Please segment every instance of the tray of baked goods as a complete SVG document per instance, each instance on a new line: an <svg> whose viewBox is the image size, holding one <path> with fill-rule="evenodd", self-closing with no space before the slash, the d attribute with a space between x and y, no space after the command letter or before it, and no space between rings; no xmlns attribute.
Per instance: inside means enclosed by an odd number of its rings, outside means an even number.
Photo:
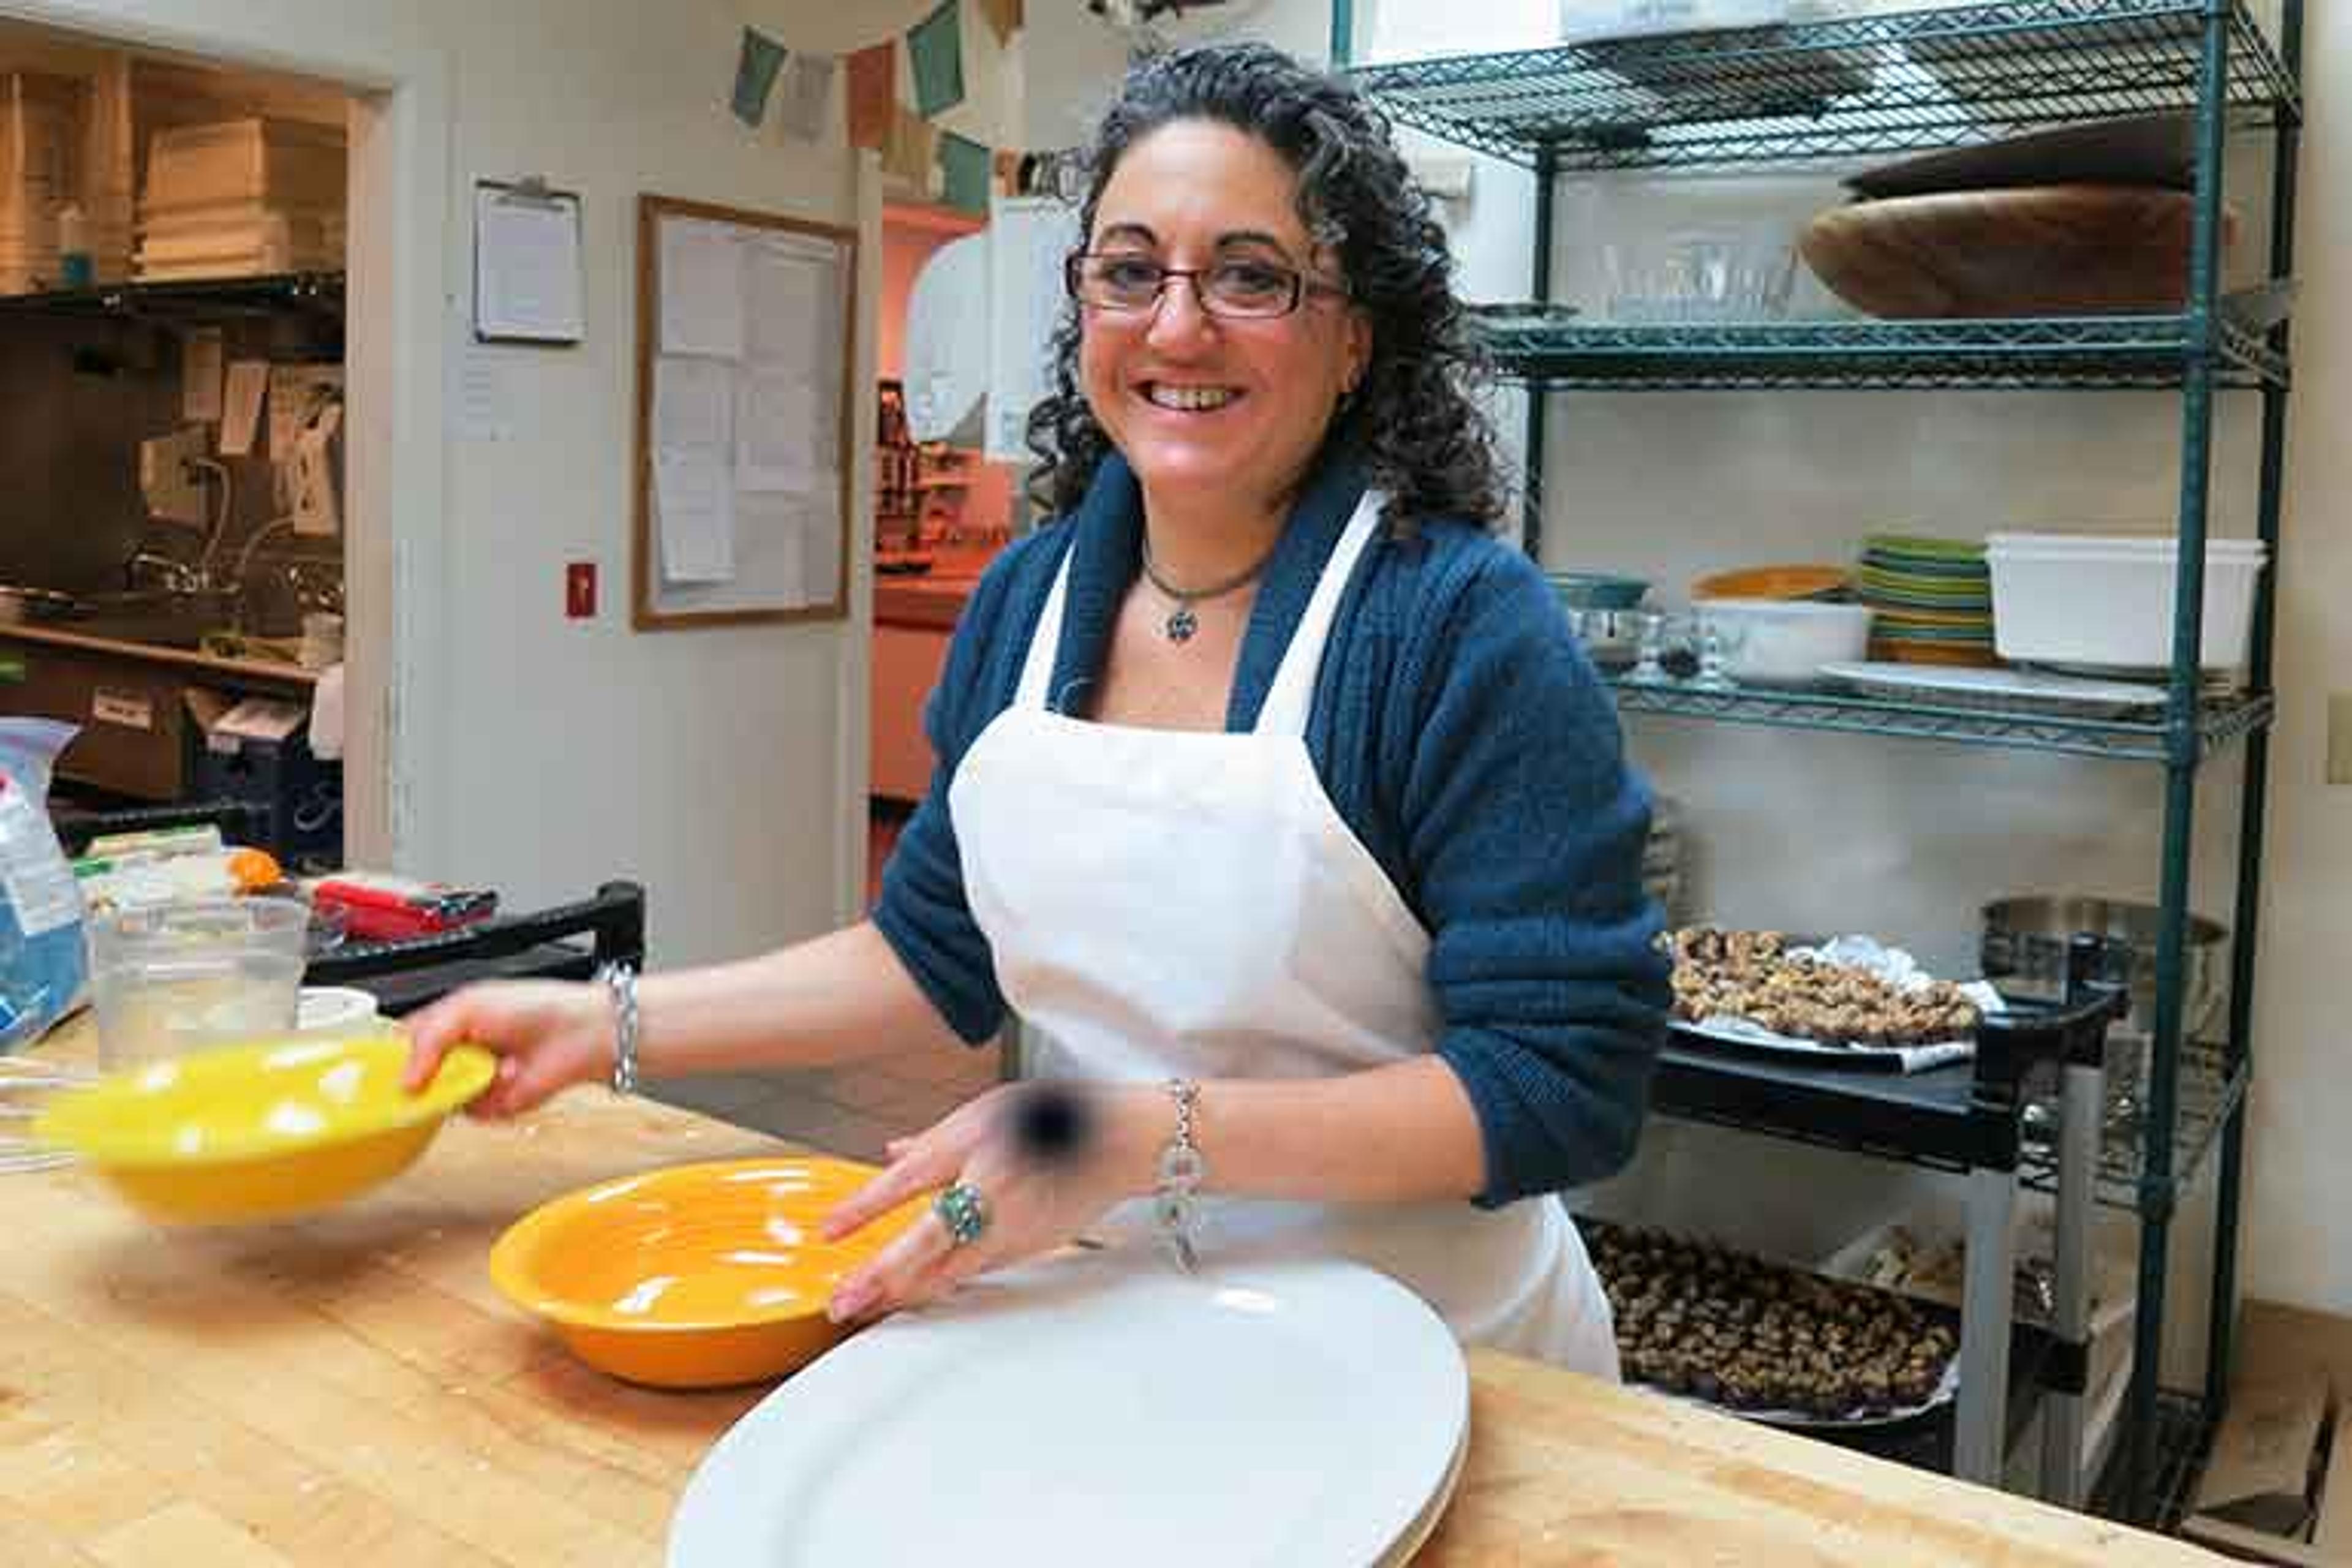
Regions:
<svg viewBox="0 0 2352 1568"><path fill-rule="evenodd" d="M1658 944L1673 957L1673 1021L1677 1035L1720 1047L1819 1066L1909 1072L1967 1059L1974 1054L1974 1031L1983 1012L2002 1006L2000 995L1986 982L1957 983L1930 975L1906 952L1861 934L1811 941L1769 930L1731 930L1703 924L1662 933Z"/></svg>
<svg viewBox="0 0 2352 1568"><path fill-rule="evenodd" d="M1931 1415L1953 1400L1958 1385L1958 1312L1878 1288L1775 1263L1722 1246L1579 1216L1577 1220L1612 1310L1626 1381L1760 1423L1801 1428L1885 1427Z"/></svg>

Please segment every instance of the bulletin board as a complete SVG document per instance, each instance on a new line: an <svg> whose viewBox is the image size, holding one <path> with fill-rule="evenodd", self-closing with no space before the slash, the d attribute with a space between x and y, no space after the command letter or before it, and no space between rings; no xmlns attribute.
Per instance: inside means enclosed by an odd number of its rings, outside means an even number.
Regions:
<svg viewBox="0 0 2352 1568"><path fill-rule="evenodd" d="M845 617L854 468L856 233L848 228L646 194L639 195L637 367L632 626L643 630Z"/></svg>

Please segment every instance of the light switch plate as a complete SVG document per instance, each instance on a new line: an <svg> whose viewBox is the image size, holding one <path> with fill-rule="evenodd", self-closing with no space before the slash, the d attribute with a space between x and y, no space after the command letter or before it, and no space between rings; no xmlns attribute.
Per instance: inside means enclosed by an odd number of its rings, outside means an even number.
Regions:
<svg viewBox="0 0 2352 1568"><path fill-rule="evenodd" d="M2325 777L2327 784L2352 784L2352 692L2337 692L2329 694Z"/></svg>

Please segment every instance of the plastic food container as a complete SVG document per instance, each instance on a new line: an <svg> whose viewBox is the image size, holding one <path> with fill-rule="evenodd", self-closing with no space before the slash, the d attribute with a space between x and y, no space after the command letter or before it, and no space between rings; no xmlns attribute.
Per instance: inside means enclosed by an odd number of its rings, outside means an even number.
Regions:
<svg viewBox="0 0 2352 1568"><path fill-rule="evenodd" d="M1869 605L1749 598L1703 599L1694 606L1703 626L1713 628L1721 639L1725 673L1734 681L1767 684L1804 684L1817 679L1822 665L1860 660L1867 652L1872 615Z"/></svg>
<svg viewBox="0 0 2352 1568"><path fill-rule="evenodd" d="M2178 542L2170 536L1996 533L1988 537L1986 555L1991 580L1996 650L2003 659L2107 670L2162 670L2171 663ZM2207 540L2200 662L2205 669L2228 669L2244 663L2255 592L2267 552L2260 540Z"/></svg>
<svg viewBox="0 0 2352 1568"><path fill-rule="evenodd" d="M1559 27L1561 41L1575 42L1598 37L1634 37L1649 34L1779 25L1790 20L1790 0L1561 0Z"/></svg>
<svg viewBox="0 0 2352 1568"><path fill-rule="evenodd" d="M108 1071L180 1056L212 1046L289 1034L294 1030L310 912L308 905L292 899L252 897L189 900L91 914L87 928L101 1062Z"/></svg>

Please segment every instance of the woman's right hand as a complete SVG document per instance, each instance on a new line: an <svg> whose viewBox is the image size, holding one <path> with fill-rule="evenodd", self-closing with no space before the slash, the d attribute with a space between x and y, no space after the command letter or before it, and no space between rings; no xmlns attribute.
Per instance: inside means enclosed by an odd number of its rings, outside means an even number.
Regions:
<svg viewBox="0 0 2352 1568"><path fill-rule="evenodd" d="M615 1027L611 997L601 984L547 981L488 982L462 989L404 1021L412 1044L404 1083L414 1093L430 1081L448 1051L460 1043L477 1044L499 1057L496 1079L467 1109L471 1115L488 1120L505 1119L531 1109L569 1086L604 1078L614 1061Z"/></svg>

